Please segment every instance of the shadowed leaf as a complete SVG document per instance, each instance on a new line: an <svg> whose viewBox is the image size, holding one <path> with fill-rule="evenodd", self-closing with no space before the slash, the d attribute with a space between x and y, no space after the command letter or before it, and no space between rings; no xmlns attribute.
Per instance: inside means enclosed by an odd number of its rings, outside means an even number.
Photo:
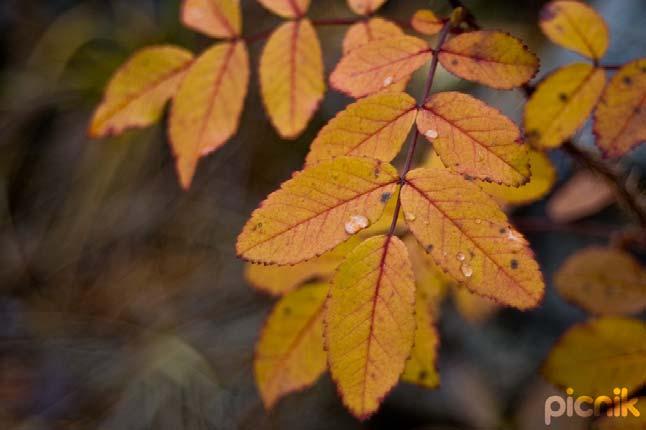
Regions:
<svg viewBox="0 0 646 430"><path fill-rule="evenodd" d="M368 20L358 22L349 27L343 39L343 55L347 54L351 51L365 45L370 42L389 38L403 36L404 32L397 24L379 17L375 17Z"/></svg>
<svg viewBox="0 0 646 430"><path fill-rule="evenodd" d="M403 381L416 384L428 388L434 388L438 386L440 382L440 376L437 370L436 366L439 344L439 334L434 324L435 315L432 313L437 304L421 290L417 288L415 310L415 316L416 324L414 341L414 345L406 364L404 372L401 377Z"/></svg>
<svg viewBox="0 0 646 430"><path fill-rule="evenodd" d="M297 18L303 16L307 11L310 4L310 0L258 0L263 6L271 12L276 14L285 18Z"/></svg>
<svg viewBox="0 0 646 430"><path fill-rule="evenodd" d="M181 12L181 18L184 25L190 28L212 37L221 38L233 38L241 34L242 23L240 9L239 0L184 0Z"/></svg>
<svg viewBox="0 0 646 430"><path fill-rule="evenodd" d="M347 0L349 6L352 10L354 12L361 15L366 15L370 14L374 12L382 6L387 0Z"/></svg>
<svg viewBox="0 0 646 430"><path fill-rule="evenodd" d="M546 211L550 219L559 223L568 223L597 213L611 204L616 200L614 189L608 184L607 180L588 170L582 170L577 172L563 185L554 192L547 205Z"/></svg>
<svg viewBox="0 0 646 430"><path fill-rule="evenodd" d="M445 22L437 16L433 11L425 9L416 11L411 20L411 24L414 29L418 32L427 35L434 35L440 32Z"/></svg>

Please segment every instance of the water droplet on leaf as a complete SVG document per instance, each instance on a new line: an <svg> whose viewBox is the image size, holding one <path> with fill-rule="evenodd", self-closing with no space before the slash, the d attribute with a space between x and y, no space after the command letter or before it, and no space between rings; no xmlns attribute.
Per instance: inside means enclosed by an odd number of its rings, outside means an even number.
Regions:
<svg viewBox="0 0 646 430"><path fill-rule="evenodd" d="M437 131L433 129L429 129L424 133L427 138L434 139L438 137L438 133Z"/></svg>
<svg viewBox="0 0 646 430"><path fill-rule="evenodd" d="M458 252L456 256L457 260L459 261L463 261L465 260L465 256L462 252Z"/></svg>
<svg viewBox="0 0 646 430"><path fill-rule="evenodd" d="M468 263L464 262L463 262L460 268L463 275L468 278L469 277L471 277L473 273L473 269Z"/></svg>
<svg viewBox="0 0 646 430"><path fill-rule="evenodd" d="M384 79L383 84L384 87L387 87L392 84L393 80L393 77L391 76L389 76Z"/></svg>
<svg viewBox="0 0 646 430"><path fill-rule="evenodd" d="M361 230L369 226L369 220L365 216L361 215L353 215L345 224L345 229L346 233L350 234L354 234Z"/></svg>
<svg viewBox="0 0 646 430"><path fill-rule="evenodd" d="M406 213L405 215L405 219L408 221L413 221L417 218L416 217L413 213Z"/></svg>

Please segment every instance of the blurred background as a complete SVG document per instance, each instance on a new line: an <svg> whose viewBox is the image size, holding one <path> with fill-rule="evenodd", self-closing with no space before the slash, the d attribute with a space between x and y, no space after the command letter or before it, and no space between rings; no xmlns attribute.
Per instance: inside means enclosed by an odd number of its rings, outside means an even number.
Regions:
<svg viewBox="0 0 646 430"><path fill-rule="evenodd" d="M331 90L305 133L294 142L279 139L263 112L254 70L239 133L227 145L201 161L190 192L182 192L177 184L164 124L95 142L85 135L89 119L112 72L137 49L152 44L173 43L198 51L213 42L180 26L177 0L1 0L0 13L0 429L179 429L543 429L543 402L554 390L536 374L549 348L566 328L587 316L555 295L550 278L564 258L585 245L608 242L630 220L608 192L596 205L557 223L547 218L544 201L512 212L512 220L530 239L549 285L543 306L527 313L504 309L470 313L453 300L445 304L439 326L441 388L431 391L401 383L387 398L379 413L366 423L358 423L345 411L327 374L311 389L286 397L271 414L264 411L252 375L253 348L261 325L274 300L251 289L243 278L243 263L234 256L234 242L253 207L302 165L308 146L321 126L351 100ZM484 27L505 30L523 39L541 58L540 76L578 57L550 44L538 31L537 19L542 0L465 0ZM606 63L619 64L644 55L646 4L643 0L591 1L610 24L611 44ZM440 71L436 89L457 89L475 94L519 121L525 99L520 91L499 92L468 84ZM447 3L439 0L389 0L379 15L406 22L419 7L447 12ZM252 0L242 0L245 35L274 27L281 21ZM338 60L345 27L319 27L328 74ZM353 16L342 0L314 0L308 16L321 19ZM558 150L551 155L558 169L559 184L567 183L576 166ZM646 151L633 151L625 166L639 181L646 168ZM408 87L412 94L420 94L425 73L419 72ZM576 429L584 423L556 420L552 428ZM256 68L263 41L251 46L252 64ZM577 137L578 144L591 145L589 125ZM599 185L592 194L604 194Z"/></svg>

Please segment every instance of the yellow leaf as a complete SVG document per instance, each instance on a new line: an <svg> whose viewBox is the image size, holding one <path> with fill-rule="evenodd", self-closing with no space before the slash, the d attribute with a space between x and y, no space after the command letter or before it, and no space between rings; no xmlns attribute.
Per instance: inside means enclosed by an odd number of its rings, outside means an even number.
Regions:
<svg viewBox="0 0 646 430"><path fill-rule="evenodd" d="M199 158L222 146L236 131L247 90L249 74L249 63L247 49L242 41L217 44L206 51L196 60L183 81L175 98L170 117L169 133L181 184L185 189L189 188Z"/></svg>
<svg viewBox="0 0 646 430"><path fill-rule="evenodd" d="M624 314L636 313L646 309L646 271L640 265L638 261L626 252L616 249L597 247L591 247L578 252L567 259L556 274L554 280L559 293L567 300L581 307L591 313L601 315Z"/></svg>
<svg viewBox="0 0 646 430"><path fill-rule="evenodd" d="M283 138L295 138L302 132L317 109L325 91L322 57L320 44L314 28L308 19L286 22L273 32L263 50L260 61L260 79L262 99L273 125Z"/></svg>
<svg viewBox="0 0 646 430"><path fill-rule="evenodd" d="M536 89L525 106L524 119L527 141L534 146L544 148L553 148L558 146L573 135L584 123L597 102L605 84L605 71L588 64L576 63L564 67L552 73L539 83Z"/></svg>
<svg viewBox="0 0 646 430"><path fill-rule="evenodd" d="M384 4L386 0L348 0L348 4L352 11L358 14L363 15L368 15L374 12L378 9Z"/></svg>
<svg viewBox="0 0 646 430"><path fill-rule="evenodd" d="M521 205L528 204L539 200L545 196L552 188L556 180L556 171L548 156L543 152L535 150L529 150L529 161L531 173L529 182L519 187L513 187L483 182L477 184L488 194L496 199L508 204Z"/></svg>
<svg viewBox="0 0 646 430"><path fill-rule="evenodd" d="M257 345L254 360L254 374L265 407L270 410L278 399L289 393L303 389L313 384L326 369L326 355L323 349L323 313L329 285L320 283L310 284L283 297L275 306L266 322Z"/></svg>
<svg viewBox="0 0 646 430"><path fill-rule="evenodd" d="M613 416L602 415L595 423L594 430L642 430L646 429L646 413L644 413L643 405L646 404L646 397L637 397L636 407L641 413L637 416L627 411L626 410L627 416L622 416L621 405L616 405L613 409ZM629 402L622 401L623 405Z"/></svg>
<svg viewBox="0 0 646 430"><path fill-rule="evenodd" d="M181 15L181 19L184 25L190 28L210 36L218 38L234 38L240 35L242 26L239 0L184 0L182 6Z"/></svg>
<svg viewBox="0 0 646 430"><path fill-rule="evenodd" d="M491 317L495 312L499 310L500 306L486 297L482 297L471 292L467 289L459 286L455 286L452 291L455 306L457 310L464 319L471 323L482 323Z"/></svg>
<svg viewBox="0 0 646 430"><path fill-rule="evenodd" d="M550 219L558 223L568 223L597 213L612 204L616 199L614 186L609 185L608 180L589 170L585 169L577 172L563 185L558 188L548 202L546 209L547 214Z"/></svg>
<svg viewBox="0 0 646 430"><path fill-rule="evenodd" d="M644 58L625 64L612 78L603 93L594 113L594 131L597 138L596 142L598 147L609 157L615 157L623 155L636 146L646 141L646 59Z"/></svg>
<svg viewBox="0 0 646 430"><path fill-rule="evenodd" d="M374 41L365 45L360 49L351 51L342 58L330 76L330 84L336 89L356 98L363 97L387 88L393 84L405 79L415 71L424 65L432 56L431 49L424 40L410 36L398 36Z"/></svg>
<svg viewBox="0 0 646 430"><path fill-rule="evenodd" d="M343 42L343 55L347 54L351 51L367 44L372 41L385 39L395 37L403 36L404 33L400 27L394 23L379 17L375 17L368 20L363 20L351 26L346 33Z"/></svg>
<svg viewBox="0 0 646 430"><path fill-rule="evenodd" d="M416 327L415 331L414 344L402 375L402 380L411 383L417 384L427 388L434 388L438 386L440 382L440 377L436 367L439 343L439 335L434 325L433 304L428 302L428 298L420 294L419 289L416 295L415 314Z"/></svg>
<svg viewBox="0 0 646 430"><path fill-rule="evenodd" d="M534 76L538 69L539 60L520 40L504 32L484 30L465 33L448 40L443 46L439 54L439 61L445 69L461 78L477 82L498 89L509 89L520 86L527 82Z"/></svg>
<svg viewBox="0 0 646 430"><path fill-rule="evenodd" d="M364 98L348 106L322 128L313 143L306 160L306 165L312 165L324 160L343 155L361 156L373 158L385 161L391 161L399 152L403 143L408 135L417 113L416 102L412 97L404 93L383 93Z"/></svg>
<svg viewBox="0 0 646 430"><path fill-rule="evenodd" d="M444 24L444 20L440 19L432 10L423 9L415 12L411 20L411 24L414 29L418 32L427 35L434 35L440 32Z"/></svg>
<svg viewBox="0 0 646 430"><path fill-rule="evenodd" d="M310 0L258 0L263 6L271 12L276 14L285 18L298 18L304 16L308 9L310 4Z"/></svg>
<svg viewBox="0 0 646 430"><path fill-rule="evenodd" d="M413 343L415 332L414 310L415 302L414 278L405 246L396 236L376 236L365 241L351 252L339 268L332 282L325 317L325 341L331 375L338 387L344 403L353 414L361 419L365 419L377 410L381 401L397 382L403 371Z"/></svg>
<svg viewBox="0 0 646 430"><path fill-rule="evenodd" d="M334 160L321 163L297 173L294 177L281 185L281 189L271 194L252 215L238 238L237 247L238 255L249 261L283 265L299 263L321 254L350 238L355 233L378 220L391 196L395 192L399 178L396 169L389 164L366 158L340 157Z"/></svg>
<svg viewBox="0 0 646 430"><path fill-rule="evenodd" d="M89 131L90 135L95 138L119 134L130 127L142 127L150 125L159 119L166 103L175 93L181 81L192 62L193 56L189 51L171 46L158 46L148 48L138 52L115 73L107 88L102 102L94 114Z"/></svg>
<svg viewBox="0 0 646 430"><path fill-rule="evenodd" d="M566 332L551 351L541 371L548 381L562 388L571 387L576 394L594 397L603 395L612 397L613 389L617 387L627 388L630 394L646 382L646 343L642 340L646 339L646 322L634 319L606 317L575 325Z"/></svg>
<svg viewBox="0 0 646 430"><path fill-rule="evenodd" d="M403 240L408 250L414 273L417 292L417 297L422 297L427 304L430 310L432 319L435 320L439 318L441 305L449 288L455 281L451 279L437 266L432 257L421 248L415 238L411 235L407 235Z"/></svg>
<svg viewBox="0 0 646 430"><path fill-rule="evenodd" d="M558 0L548 3L541 9L539 24L544 34L555 43L592 59L601 59L607 50L609 39L609 34L607 26L603 18L591 7L579 1Z"/></svg>
<svg viewBox="0 0 646 430"><path fill-rule="evenodd" d="M417 239L438 264L453 278L459 281L473 292L496 300L506 305L524 309L536 306L543 296L544 285L541 273L526 240L508 224L507 218L495 202L474 184L446 170L421 168L408 172L406 182L401 191L401 201L407 224Z"/></svg>
<svg viewBox="0 0 646 430"><path fill-rule="evenodd" d="M442 92L434 95L424 104L417 117L417 125L420 133L433 143L433 147L446 166L459 173L475 178L516 186L528 181L530 173L527 146L522 144L518 127L508 118L495 109L469 95L457 92Z"/></svg>

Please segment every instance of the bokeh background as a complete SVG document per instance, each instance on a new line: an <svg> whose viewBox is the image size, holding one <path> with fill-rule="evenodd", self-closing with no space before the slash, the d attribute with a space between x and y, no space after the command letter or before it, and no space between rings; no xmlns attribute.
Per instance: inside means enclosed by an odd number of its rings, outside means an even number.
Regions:
<svg viewBox="0 0 646 430"><path fill-rule="evenodd" d="M543 306L527 313L503 309L485 319L466 319L451 301L444 305L440 325L440 389L430 391L402 383L389 395L379 413L366 423L358 423L345 411L327 374L312 389L286 397L271 414L264 411L251 376L253 347L273 299L253 291L243 279L243 263L234 256L234 240L254 207L302 164L309 145L319 128L350 100L331 90L305 133L295 141L283 141L274 132L263 111L254 70L239 133L220 150L201 161L190 192L178 188L164 124L95 142L86 136L87 123L112 72L134 51L149 44L174 43L199 51L212 42L180 26L177 0L0 0L0 429L108 429L113 430L251 429L543 429L543 402L554 390L536 374L550 346L567 327L587 317L554 294L551 275L567 255L588 244L605 243L630 220L611 197L600 212L569 224L556 224L545 216L545 202L512 211L513 220L529 238L549 283ZM541 58L540 76L577 57L551 45L538 31L537 19L542 0L465 0L484 27L503 29L523 39ZM590 3L606 17L611 30L611 45L606 61L615 65L644 55L646 4L643 0L601 0ZM440 70L436 89L459 89L477 95L518 121L525 100L519 91L496 92L459 81ZM449 6L442 0L390 0L379 14L405 22L417 8L426 7L445 13ZM244 34L255 34L281 22L252 0L243 0ZM338 60L345 27L319 27L328 74ZM309 16L322 19L353 16L342 0L313 0ZM551 155L559 171L559 184L566 183L576 166L558 150ZM646 168L644 149L632 153L625 166L640 179ZM577 429L584 423L557 419L552 428ZM419 95L425 74L420 71L408 89ZM592 144L588 125L576 138L580 145ZM255 69L263 42L251 46L252 64Z"/></svg>

